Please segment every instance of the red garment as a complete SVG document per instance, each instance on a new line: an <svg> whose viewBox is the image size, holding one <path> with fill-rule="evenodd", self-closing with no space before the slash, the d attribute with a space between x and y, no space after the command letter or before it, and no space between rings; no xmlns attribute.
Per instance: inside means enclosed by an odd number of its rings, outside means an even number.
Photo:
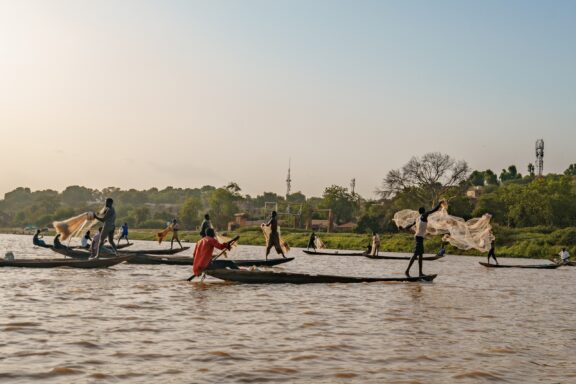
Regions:
<svg viewBox="0 0 576 384"><path fill-rule="evenodd" d="M203 270L207 268L211 261L213 253L214 248L222 249L226 249L228 247L226 245L219 242L213 237L206 236L197 242L194 251L193 272L195 276L199 276Z"/></svg>

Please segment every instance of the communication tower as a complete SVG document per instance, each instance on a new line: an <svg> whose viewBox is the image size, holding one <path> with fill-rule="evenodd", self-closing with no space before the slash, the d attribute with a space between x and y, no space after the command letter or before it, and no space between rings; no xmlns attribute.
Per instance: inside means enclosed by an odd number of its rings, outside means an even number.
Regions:
<svg viewBox="0 0 576 384"><path fill-rule="evenodd" d="M544 148L544 143L543 139L538 139L536 142L535 146L536 158L536 166L537 174L538 176L542 176L543 172L543 168Z"/></svg>
<svg viewBox="0 0 576 384"><path fill-rule="evenodd" d="M351 189L351 194L354 195L355 193L356 180L354 177L351 181L350 185Z"/></svg>
<svg viewBox="0 0 576 384"><path fill-rule="evenodd" d="M288 199L289 196L291 191L291 159L289 159L289 165L287 177L286 181L287 187L286 195L286 199Z"/></svg>

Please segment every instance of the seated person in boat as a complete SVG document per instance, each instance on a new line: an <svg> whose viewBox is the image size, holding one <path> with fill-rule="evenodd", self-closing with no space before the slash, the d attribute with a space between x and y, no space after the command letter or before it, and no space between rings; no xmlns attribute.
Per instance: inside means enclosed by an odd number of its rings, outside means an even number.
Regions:
<svg viewBox="0 0 576 384"><path fill-rule="evenodd" d="M53 247L56 249L67 249L68 247L61 244L60 239L61 234L59 232L54 238L53 243Z"/></svg>
<svg viewBox="0 0 576 384"><path fill-rule="evenodd" d="M120 244L120 240L124 238L129 245L128 232L128 225L125 221L125 223L121 225L120 231L120 235L118 239L118 244Z"/></svg>
<svg viewBox="0 0 576 384"><path fill-rule="evenodd" d="M96 258L100 254L108 254L112 255L115 254L114 250L104 246L105 241L106 243L106 238L102 238L103 227L99 227L97 233L94 237L90 246L90 250L91 258ZM97 249L99 245L100 249Z"/></svg>
<svg viewBox="0 0 576 384"><path fill-rule="evenodd" d="M37 229L35 234L33 237L33 244L37 246L44 247L46 247L47 246L44 240L42 240L43 236L41 234L41 230L39 229Z"/></svg>
<svg viewBox="0 0 576 384"><path fill-rule="evenodd" d="M91 235L90 237L90 232L88 229L84 235L81 240L81 247L85 249L89 249L90 247L90 243L88 243L92 241Z"/></svg>
<svg viewBox="0 0 576 384"><path fill-rule="evenodd" d="M561 252L559 253L560 259L563 264L565 264L569 263L570 259L570 255L567 249L566 248L562 248Z"/></svg>
<svg viewBox="0 0 576 384"><path fill-rule="evenodd" d="M230 249L230 244L226 243L222 244L215 239L215 230L209 227L206 231L206 236L202 238L196 243L193 255L193 272L195 276L199 276L210 264L212 260L214 248L221 249Z"/></svg>
<svg viewBox="0 0 576 384"><path fill-rule="evenodd" d="M314 250L312 251L316 251L316 247L315 243L316 237L315 232L312 232L309 239L307 247L307 251L308 250L311 248Z"/></svg>
<svg viewBox="0 0 576 384"><path fill-rule="evenodd" d="M436 256L437 256L441 257L444 256L446 252L445 247L445 243L444 241L441 243L441 247Z"/></svg>

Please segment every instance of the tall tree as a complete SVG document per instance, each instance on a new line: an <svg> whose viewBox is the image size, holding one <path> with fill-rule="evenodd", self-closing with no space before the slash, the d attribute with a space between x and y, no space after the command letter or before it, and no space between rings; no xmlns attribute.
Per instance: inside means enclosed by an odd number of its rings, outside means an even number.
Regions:
<svg viewBox="0 0 576 384"><path fill-rule="evenodd" d="M574 164L570 164L568 168L564 171L564 174L568 176L576 176L576 164L572 163Z"/></svg>
<svg viewBox="0 0 576 384"><path fill-rule="evenodd" d="M390 198L401 192L405 192L410 191L417 199L422 204L437 203L441 197L451 197L456 191L454 187L464 188L468 176L469 170L468 164L464 161L458 161L445 154L435 152L426 154L420 158L414 157L405 165L400 169L390 171L383 181L382 188L376 191L383 198Z"/></svg>
<svg viewBox="0 0 576 384"><path fill-rule="evenodd" d="M337 224L340 224L351 221L355 216L358 207L356 198L349 192L347 188L335 185L333 185L324 189L323 198L318 208L332 209L334 220Z"/></svg>

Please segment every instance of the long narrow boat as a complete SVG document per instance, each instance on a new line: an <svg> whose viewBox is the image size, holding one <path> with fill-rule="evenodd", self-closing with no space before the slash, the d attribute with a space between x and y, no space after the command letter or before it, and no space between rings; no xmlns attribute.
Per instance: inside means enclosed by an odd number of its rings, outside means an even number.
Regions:
<svg viewBox="0 0 576 384"><path fill-rule="evenodd" d="M254 271L238 269L225 269L210 269L206 271L206 274L219 279L232 282L251 284L309 284L332 283L360 283L383 282L412 282L433 281L437 275L427 275L420 277L393 276L387 277L354 277L344 276L316 275L297 273L262 271Z"/></svg>
<svg viewBox="0 0 576 384"><path fill-rule="evenodd" d="M410 260L411 256L392 256L380 255L376 256L368 255L364 255L366 258L382 260ZM426 260L431 261L440 259L444 257L446 255L436 255L432 256L424 256L422 260Z"/></svg>
<svg viewBox="0 0 576 384"><path fill-rule="evenodd" d="M181 252L190 248L185 246L184 248L174 249L170 250L170 249L143 250L122 250L118 252L118 255L140 255L144 254L151 255L169 255ZM88 259L91 253L86 250L82 249L60 248L51 248L54 252L70 257L80 259ZM105 254L101 252L100 256L105 257L110 257L110 254Z"/></svg>
<svg viewBox="0 0 576 384"><path fill-rule="evenodd" d="M539 264L525 265L495 264L491 264L483 262L478 263L486 267L493 268L518 268L539 269L554 269L559 267L561 265L557 264Z"/></svg>
<svg viewBox="0 0 576 384"><path fill-rule="evenodd" d="M303 252L309 255L333 256L366 256L366 252L340 252L336 251L332 252L325 252L315 251L303 250Z"/></svg>
<svg viewBox="0 0 576 384"><path fill-rule="evenodd" d="M163 249L159 249L139 250L126 250L121 252L121 253L126 254L138 254L159 255L171 255L179 253L187 250L191 248L189 247L182 247L184 248Z"/></svg>
<svg viewBox="0 0 576 384"><path fill-rule="evenodd" d="M192 265L194 259L191 257L165 256L141 254L137 254L127 263L134 264L141 264L156 265L160 264L173 265ZM270 259L266 260L258 259L230 259L224 260L233 262L237 266L242 266L246 267L253 266L272 266L282 264L294 260L294 258L277 258L275 259ZM221 260L216 260L215 263L217 263Z"/></svg>
<svg viewBox="0 0 576 384"><path fill-rule="evenodd" d="M127 261L134 256L128 255L126 256L122 256L111 258L92 259L88 260L72 259L16 259L11 261L0 259L0 267L14 267L37 268L46 268L65 267L89 269L98 268L106 268Z"/></svg>

